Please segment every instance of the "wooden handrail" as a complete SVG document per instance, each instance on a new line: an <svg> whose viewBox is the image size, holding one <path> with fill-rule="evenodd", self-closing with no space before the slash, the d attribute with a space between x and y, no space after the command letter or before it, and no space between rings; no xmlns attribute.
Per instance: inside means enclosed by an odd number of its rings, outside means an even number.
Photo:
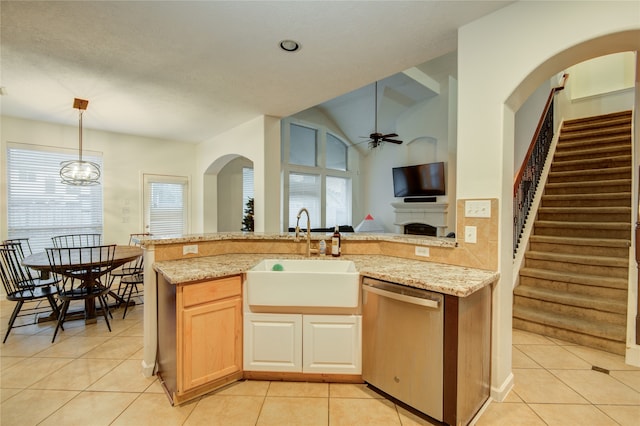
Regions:
<svg viewBox="0 0 640 426"><path fill-rule="evenodd" d="M553 101L555 94L565 88L565 84L570 74L564 73L561 85L553 88L551 90L543 111L539 120L536 130L534 134L526 155L514 180L513 193L515 197L520 184L529 159L531 156L536 142L541 130L547 113Z"/></svg>

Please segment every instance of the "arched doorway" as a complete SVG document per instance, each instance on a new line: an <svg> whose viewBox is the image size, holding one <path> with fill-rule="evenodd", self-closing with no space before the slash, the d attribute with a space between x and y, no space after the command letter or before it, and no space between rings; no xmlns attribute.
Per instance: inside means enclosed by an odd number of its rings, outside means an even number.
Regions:
<svg viewBox="0 0 640 426"><path fill-rule="evenodd" d="M242 228L242 221L245 202L243 198L244 188L243 170L248 169L253 169L253 161L240 155L234 154L228 154L217 159L206 169L203 179L203 212L204 216L203 225L204 232L239 232Z"/></svg>

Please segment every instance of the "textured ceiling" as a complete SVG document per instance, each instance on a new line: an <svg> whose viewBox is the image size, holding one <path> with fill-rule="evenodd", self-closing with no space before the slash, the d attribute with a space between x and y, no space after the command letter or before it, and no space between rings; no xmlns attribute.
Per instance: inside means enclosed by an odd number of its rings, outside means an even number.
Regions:
<svg viewBox="0 0 640 426"><path fill-rule="evenodd" d="M73 98L78 97L90 100L83 127L188 142L202 142L259 115L285 117L332 99L456 49L458 27L511 3L504 1L288 1L75 1L63 2L2 1L0 5L1 19L1 111L3 115L76 125L78 112L72 108ZM294 54L279 50L279 41L290 38L300 42L303 48Z"/></svg>

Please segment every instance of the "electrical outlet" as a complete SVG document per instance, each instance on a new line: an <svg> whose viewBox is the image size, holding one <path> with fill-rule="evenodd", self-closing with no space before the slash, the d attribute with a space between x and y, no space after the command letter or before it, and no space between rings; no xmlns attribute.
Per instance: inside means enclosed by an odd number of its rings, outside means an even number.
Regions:
<svg viewBox="0 0 640 426"><path fill-rule="evenodd" d="M415 246L415 255L417 256L428 257L430 256L429 249L428 247L419 246Z"/></svg>
<svg viewBox="0 0 640 426"><path fill-rule="evenodd" d="M465 226L465 242L468 243L477 243L477 228L474 226Z"/></svg>
<svg viewBox="0 0 640 426"><path fill-rule="evenodd" d="M198 252L198 245L196 244L192 245L184 245L183 248L183 255L192 254L197 254Z"/></svg>
<svg viewBox="0 0 640 426"><path fill-rule="evenodd" d="M491 200L465 200L465 217L491 218Z"/></svg>

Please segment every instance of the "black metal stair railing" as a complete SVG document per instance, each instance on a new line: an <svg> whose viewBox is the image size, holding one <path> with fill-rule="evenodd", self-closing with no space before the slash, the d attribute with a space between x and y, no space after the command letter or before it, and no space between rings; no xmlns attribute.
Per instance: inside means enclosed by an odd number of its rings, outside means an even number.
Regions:
<svg viewBox="0 0 640 426"><path fill-rule="evenodd" d="M561 86L552 89L546 104L527 154L514 183L513 210L513 253L515 258L522 233L537 189L554 135L554 98L556 93L563 89L568 75L564 74Z"/></svg>

